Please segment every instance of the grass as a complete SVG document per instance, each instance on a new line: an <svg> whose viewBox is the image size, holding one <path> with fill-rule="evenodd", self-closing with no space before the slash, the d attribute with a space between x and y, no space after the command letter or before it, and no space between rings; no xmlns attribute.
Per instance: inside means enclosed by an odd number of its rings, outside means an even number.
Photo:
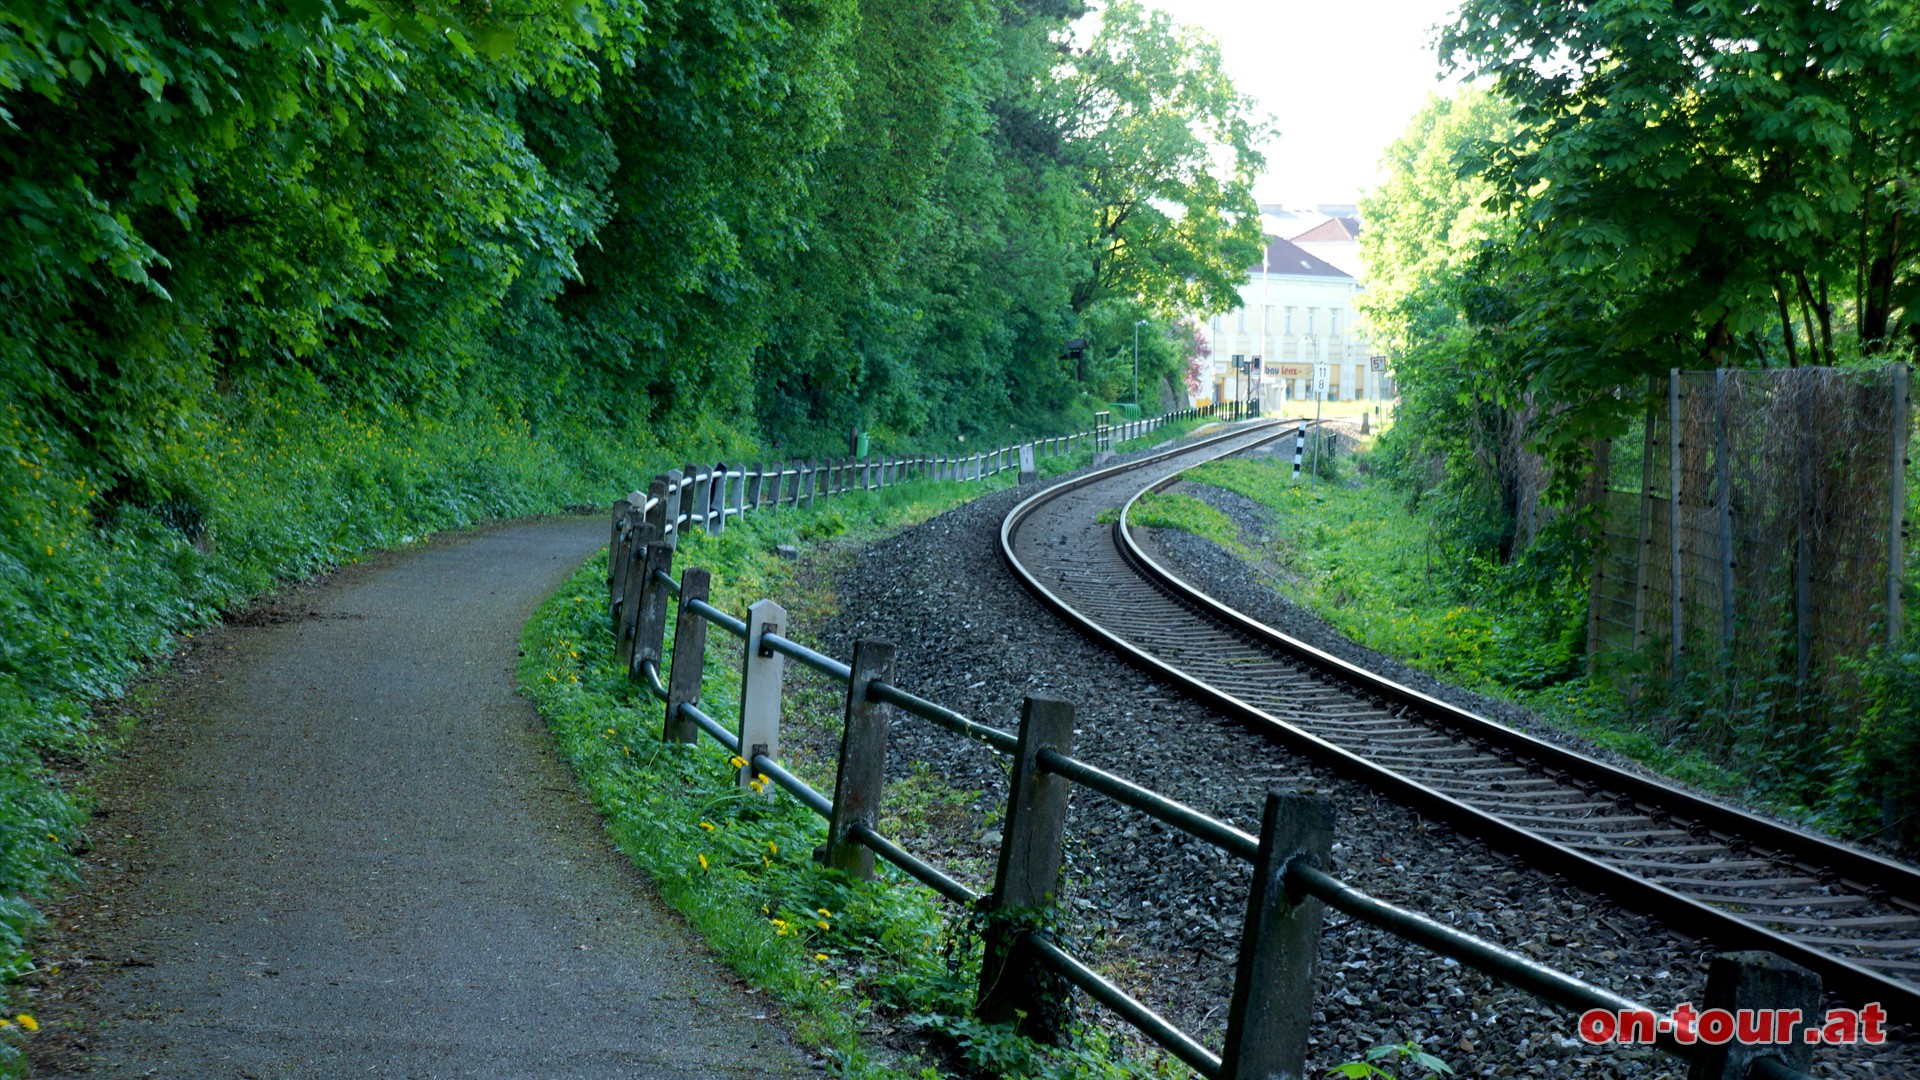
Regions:
<svg viewBox="0 0 1920 1080"><path fill-rule="evenodd" d="M1237 552L1256 554L1273 568L1269 581L1281 594L1313 611L1350 639L1459 686L1523 706L1554 725L1702 789L1725 796L1744 793L1745 779L1701 754L1667 744L1634 716L1618 691L1586 679L1577 652L1583 612L1516 601L1494 566L1472 565L1465 578L1434 548L1429 523L1384 482L1337 468L1334 480L1292 479L1290 462L1235 458L1209 463L1184 473L1185 480L1238 492L1272 511L1273 527L1265 545L1244 539L1233 522L1196 499L1185 498L1210 512L1203 514L1187 505L1142 504L1135 520L1142 524L1185 529Z"/></svg>
<svg viewBox="0 0 1920 1080"><path fill-rule="evenodd" d="M731 968L778 999L795 1034L827 1056L840 1076L938 1078L947 1060L990 1075L1042 1079L1188 1076L1166 1059L1126 1060L1098 1031L1082 1031L1073 1047L1047 1049L968 1015L979 963L972 913L954 908L884 864L875 881L856 880L817 865L809 855L826 834L821 820L784 794L742 792L726 752L708 739L693 747L658 742L662 706L625 679L614 656L605 604L604 561L592 560L546 602L525 629L520 677L620 846ZM803 640L806 622L831 613L833 596L772 553L776 544L838 539L855 542L897 530L983 492L978 484L911 483L876 493L857 493L806 509L751 516L719 536L688 535L675 555L678 566L703 565L713 572L713 604L736 613L763 595L782 600ZM973 797L923 768L888 789L884 826L906 839L937 829L941 819L963 812ZM837 739L843 696L790 678L782 720L789 745L823 741L791 738L796 729ZM727 634L709 634L702 705L715 718L737 716L739 644ZM880 1020L917 1027L939 1049L937 1062L890 1063L870 1047L867 1032ZM818 789L831 791L833 761L802 757L785 763Z"/></svg>

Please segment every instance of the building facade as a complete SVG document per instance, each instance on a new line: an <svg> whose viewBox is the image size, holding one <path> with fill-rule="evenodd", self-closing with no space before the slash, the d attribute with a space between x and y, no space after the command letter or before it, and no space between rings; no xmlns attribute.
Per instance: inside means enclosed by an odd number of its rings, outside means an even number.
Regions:
<svg viewBox="0 0 1920 1080"><path fill-rule="evenodd" d="M1264 412L1279 412L1291 402L1312 401L1314 364L1329 364L1328 401L1377 400L1393 392L1382 362L1355 331L1357 312L1353 303L1362 285L1354 275L1285 238L1269 234L1262 263L1250 269L1250 279L1241 289L1241 306L1205 320L1213 370L1210 382L1214 401L1259 400Z"/></svg>

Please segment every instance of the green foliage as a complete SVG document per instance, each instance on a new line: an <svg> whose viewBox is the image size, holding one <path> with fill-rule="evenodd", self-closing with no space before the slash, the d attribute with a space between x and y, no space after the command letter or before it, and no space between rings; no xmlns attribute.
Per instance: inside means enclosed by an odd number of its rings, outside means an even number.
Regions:
<svg viewBox="0 0 1920 1080"><path fill-rule="evenodd" d="M1836 786L1841 797L1829 803L1839 826L1856 835L1879 835L1910 850L1920 847L1920 651L1876 648L1858 664L1867 711L1842 758L1842 769Z"/></svg>
<svg viewBox="0 0 1920 1080"><path fill-rule="evenodd" d="M1362 1060L1338 1065L1328 1071L1327 1075L1342 1077L1348 1080L1396 1080L1396 1074L1381 1066L1379 1062L1403 1063L1417 1069L1429 1080L1454 1074L1455 1070L1439 1058L1420 1049L1417 1043L1410 1042L1405 1044L1377 1046L1367 1051ZM1406 1079L1412 1080L1412 1073Z"/></svg>
<svg viewBox="0 0 1920 1080"><path fill-rule="evenodd" d="M1076 312L1111 297L1142 297L1165 316L1235 307L1246 268L1259 260L1263 237L1251 185L1265 164L1256 148L1268 133L1268 123L1221 72L1217 43L1177 25L1164 13L1129 0L1114 0L1101 11L1098 26L1085 51L1074 54L1072 71L1054 87L1047 104L1061 118L1064 156L1081 170L1091 214L1079 220L1086 272L1075 281L1073 295Z"/></svg>
<svg viewBox="0 0 1920 1080"><path fill-rule="evenodd" d="M1401 500L1384 484L1374 480L1356 486L1292 482L1290 462L1270 459L1223 459L1186 472L1185 479L1237 491L1273 510L1272 540L1266 554L1285 568L1282 586L1354 640L1476 689L1535 688L1567 679L1574 671L1584 612L1576 582L1530 580L1526 564L1509 568L1483 560L1467 564L1467 573L1457 577L1431 560L1430 523L1407 513Z"/></svg>
<svg viewBox="0 0 1920 1080"><path fill-rule="evenodd" d="M608 823L609 833L727 964L777 997L800 1038L824 1051L842 1076L908 1076L874 1059L860 1043L861 1029L879 1012L905 1018L950 1040L964 1061L1006 1077L1102 1080L1186 1075L1158 1055L1133 1061L1099 1032L1083 1032L1070 1049L1043 1047L966 1015L979 974L971 912L951 912L937 896L883 864L875 881L859 881L815 863L810 855L826 831L813 812L782 794L757 795L739 789L727 753L707 739L692 747L659 742L660 706L621 674L607 627L603 562L590 561L541 607L524 632L520 680L547 720L560 747ZM863 538L924 519L980 492L979 485L927 482L844 496L806 510L751 515L716 538L694 533L684 539L676 560L712 569L715 606L737 611L761 596L776 595L797 612L824 600L801 594L790 564L772 554L772 546L826 531ZM702 706L718 717L738 709L738 644L727 635L711 634ZM838 699L813 701L790 699L784 724L838 727ZM889 814L914 816L914 804L894 801L890 789ZM921 805L935 807L944 797L922 791ZM839 523L830 531L815 523L830 512ZM912 1076L938 1077L931 1067Z"/></svg>
<svg viewBox="0 0 1920 1080"><path fill-rule="evenodd" d="M1090 69L1060 54L1078 5L882 4L867 0L536 0L507 12L483 4L352 0L0 0L0 510L0 976L19 968L30 897L67 872L81 817L48 768L102 750L86 711L172 638L279 580L481 518L606 502L674 454L791 456L836 447L849 425L868 426L882 445L1082 426L1093 400L1059 354L1081 325L1073 287L1104 199L1086 151L1147 125L1162 135L1118 165L1161 222L1127 242L1165 244L1179 269L1125 288L1170 309L1192 270L1217 287L1220 269L1243 266L1220 210L1238 208L1250 158L1204 162L1162 121L1191 124L1201 145L1237 146L1243 109L1207 51L1160 20L1146 28L1158 58L1123 92L1100 124L1056 107Z"/></svg>
<svg viewBox="0 0 1920 1080"><path fill-rule="evenodd" d="M1129 524L1140 527L1178 529L1210 540L1236 552L1246 551L1239 539L1237 526L1228 516L1195 497L1181 493L1149 493L1141 496L1134 504L1129 516ZM1097 520L1105 522L1117 519L1117 508L1102 513Z"/></svg>

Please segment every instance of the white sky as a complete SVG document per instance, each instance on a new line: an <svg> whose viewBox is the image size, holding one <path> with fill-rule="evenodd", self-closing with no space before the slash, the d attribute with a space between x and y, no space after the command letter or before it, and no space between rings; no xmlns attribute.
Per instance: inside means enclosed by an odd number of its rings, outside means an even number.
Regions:
<svg viewBox="0 0 1920 1080"><path fill-rule="evenodd" d="M1184 24L1205 29L1220 42L1226 71L1241 91L1255 98L1277 121L1281 137L1265 147L1267 171L1255 191L1257 200L1310 209L1315 203L1351 203L1375 183L1379 157L1432 92L1443 89L1430 28L1448 19L1459 0L1344 0L1343 4L1284 5L1254 0L1146 0Z"/></svg>

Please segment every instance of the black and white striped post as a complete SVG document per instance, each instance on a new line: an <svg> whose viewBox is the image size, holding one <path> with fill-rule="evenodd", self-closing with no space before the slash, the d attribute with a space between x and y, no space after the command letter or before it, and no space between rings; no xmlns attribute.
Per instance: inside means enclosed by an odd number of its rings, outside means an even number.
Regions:
<svg viewBox="0 0 1920 1080"><path fill-rule="evenodd" d="M1302 467L1306 437L1306 425L1302 422L1296 432L1295 446L1293 460L1293 480L1297 483Z"/></svg>

